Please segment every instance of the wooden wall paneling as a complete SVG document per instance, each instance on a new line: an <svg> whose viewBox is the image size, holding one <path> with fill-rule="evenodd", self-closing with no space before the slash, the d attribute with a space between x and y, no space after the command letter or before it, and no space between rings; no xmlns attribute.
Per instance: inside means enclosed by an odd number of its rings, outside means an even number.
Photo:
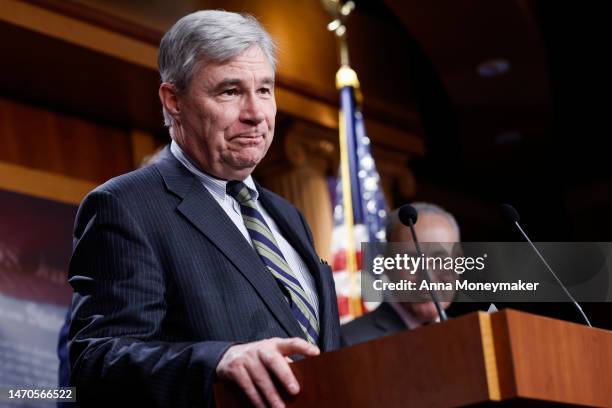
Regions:
<svg viewBox="0 0 612 408"><path fill-rule="evenodd" d="M138 129L134 129L130 132L130 136L132 152L133 166L137 167L142 165L144 160L155 153L157 148L154 137L149 133Z"/></svg>
<svg viewBox="0 0 612 408"><path fill-rule="evenodd" d="M74 205L78 205L89 191L93 190L97 184L78 179L50 173L45 171L37 170L26 167L4 162L0 162L0 189L2 189L10 191Z"/></svg>
<svg viewBox="0 0 612 408"><path fill-rule="evenodd" d="M91 123L84 120L29 106L0 97L0 160L19 165L93 182L101 183L113 177L133 169L132 150L128 133L122 130Z"/></svg>
<svg viewBox="0 0 612 408"><path fill-rule="evenodd" d="M3 0L2 13L0 13L0 19L16 25L51 37L65 40L71 43L135 64L144 66L156 70L157 47L139 40L97 26L41 7L37 7L17 0Z"/></svg>
<svg viewBox="0 0 612 408"><path fill-rule="evenodd" d="M48 52L46 63L52 67L58 65L79 68L76 84L72 85L67 81L61 93L48 88L58 80L58 75L51 76L43 70L36 71L36 75L27 75L37 86L28 86L28 96L40 98L48 93L49 97L44 103L53 105L55 100L61 99L64 107L76 112L86 112L88 116L95 116L105 121L114 115L114 123L127 123L154 133L163 131L156 86L157 81L156 62L157 46L152 43L150 31L144 40L141 30L129 35L129 27L119 31L109 25L94 21L95 9L87 8L84 18L78 16L78 3L69 14L62 14L61 7L50 7L51 1L38 1L22 2L15 0L4 0L0 15L0 32L9 31L16 41L36 33L43 34L32 45L15 49L14 53L40 53L41 49L52 50L58 48L59 52ZM336 103L322 97L307 84L296 83L288 73L278 77L277 100L280 112L333 129L337 129L338 119L338 108ZM374 142L412 153L422 155L424 151L424 142L418 131L382 117L371 116L365 117L368 129ZM90 62L85 66L80 66L75 56L83 54ZM20 91L12 88L0 79L0 89L9 88L14 93ZM74 96L67 99L62 96L66 92ZM35 62L24 66L29 67L36 66ZM140 107L145 106L146 115ZM334 41L330 35L330 45ZM18 69L12 70L19 75Z"/></svg>

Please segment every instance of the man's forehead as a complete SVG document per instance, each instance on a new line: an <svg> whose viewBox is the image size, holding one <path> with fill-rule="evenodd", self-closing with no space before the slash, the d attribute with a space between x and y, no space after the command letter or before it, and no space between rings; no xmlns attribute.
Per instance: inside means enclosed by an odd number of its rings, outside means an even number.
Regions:
<svg viewBox="0 0 612 408"><path fill-rule="evenodd" d="M213 62L209 64L217 69L226 70L243 70L245 69L255 71L269 71L273 76L274 70L266 55L259 47L255 46L247 49L227 60L219 62Z"/></svg>
<svg viewBox="0 0 612 408"><path fill-rule="evenodd" d="M217 63L206 65L201 69L200 74L206 82L214 86L227 85L243 85L254 82L259 85L265 84L269 85L273 85L275 81L275 77L274 72L269 63L246 63L242 61L229 61L222 63Z"/></svg>

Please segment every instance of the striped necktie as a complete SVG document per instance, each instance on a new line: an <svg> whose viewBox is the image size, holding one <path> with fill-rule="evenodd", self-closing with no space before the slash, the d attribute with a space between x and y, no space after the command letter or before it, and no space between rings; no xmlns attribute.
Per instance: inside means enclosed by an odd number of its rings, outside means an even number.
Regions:
<svg viewBox="0 0 612 408"><path fill-rule="evenodd" d="M267 268L275 278L287 291L289 295L288 299L291 310L305 334L309 342L316 345L318 341L319 326L314 309L299 281L295 276L279 248L278 244L260 211L258 209L247 186L243 182L231 181L227 183L227 193L239 202L243 220L256 251Z"/></svg>

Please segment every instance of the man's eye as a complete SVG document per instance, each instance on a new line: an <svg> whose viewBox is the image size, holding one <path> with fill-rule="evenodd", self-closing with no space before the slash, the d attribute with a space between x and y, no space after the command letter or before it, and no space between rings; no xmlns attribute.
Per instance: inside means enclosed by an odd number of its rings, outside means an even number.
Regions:
<svg viewBox="0 0 612 408"><path fill-rule="evenodd" d="M265 88L261 88L260 87L259 92L265 94L269 94L271 93L271 89L269 88L263 87Z"/></svg>
<svg viewBox="0 0 612 408"><path fill-rule="evenodd" d="M229 96L234 96L238 94L238 90L234 88L230 89L227 89L222 92L222 95Z"/></svg>

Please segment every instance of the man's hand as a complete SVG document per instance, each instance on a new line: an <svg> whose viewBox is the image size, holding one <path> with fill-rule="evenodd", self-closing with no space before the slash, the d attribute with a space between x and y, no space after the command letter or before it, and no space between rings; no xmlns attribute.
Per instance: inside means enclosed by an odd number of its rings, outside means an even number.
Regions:
<svg viewBox="0 0 612 408"><path fill-rule="evenodd" d="M298 393L300 389L299 385L289 366L290 359L286 356L297 354L307 356L314 356L319 354L320 350L315 346L300 338L282 339L278 337L265 340L233 346L226 351L216 368L216 372L219 378L232 380L238 384L255 406L265 408L268 404L272 407L284 407L285 405L274 384L270 372L274 373L275 377L283 384L289 394L294 395Z"/></svg>

